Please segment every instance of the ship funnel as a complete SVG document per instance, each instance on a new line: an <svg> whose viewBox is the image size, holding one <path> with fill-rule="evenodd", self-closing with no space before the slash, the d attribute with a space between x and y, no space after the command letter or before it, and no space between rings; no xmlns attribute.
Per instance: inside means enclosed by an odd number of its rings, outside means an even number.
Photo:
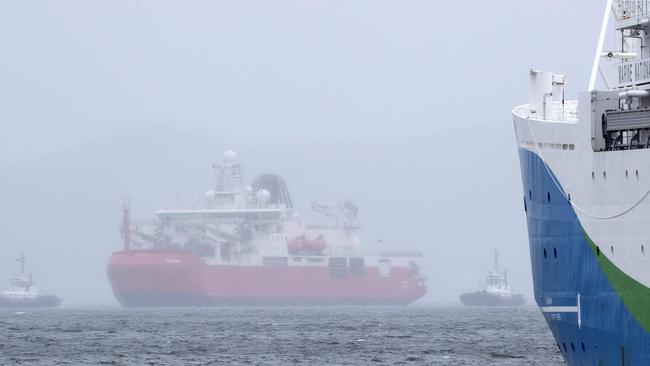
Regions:
<svg viewBox="0 0 650 366"><path fill-rule="evenodd" d="M273 205L284 205L288 208L293 208L293 206L289 192L285 182L280 176L273 174L264 174L257 177L252 184L252 189L254 192L258 192L263 189L269 192L270 196L267 203Z"/></svg>

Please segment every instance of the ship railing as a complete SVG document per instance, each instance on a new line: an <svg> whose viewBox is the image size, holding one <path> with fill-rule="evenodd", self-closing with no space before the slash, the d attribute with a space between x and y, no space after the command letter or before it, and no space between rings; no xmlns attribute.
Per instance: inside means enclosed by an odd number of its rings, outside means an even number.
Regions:
<svg viewBox="0 0 650 366"><path fill-rule="evenodd" d="M565 101L564 103L560 102L552 102L551 115L544 119L537 113L534 113L530 111L529 105L523 105L516 108L514 112L519 116L526 119L545 120L543 121L553 122L576 123L578 120L578 101Z"/></svg>
<svg viewBox="0 0 650 366"><path fill-rule="evenodd" d="M648 0L618 0L613 10L616 18L619 21L628 21L636 19L640 20L645 17L649 14Z"/></svg>

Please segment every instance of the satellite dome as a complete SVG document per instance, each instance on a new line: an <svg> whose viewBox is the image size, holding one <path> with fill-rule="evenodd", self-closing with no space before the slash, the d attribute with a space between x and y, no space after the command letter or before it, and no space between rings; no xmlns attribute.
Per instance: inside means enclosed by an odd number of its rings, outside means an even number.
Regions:
<svg viewBox="0 0 650 366"><path fill-rule="evenodd" d="M265 189L261 189L257 191L255 195L256 200L260 203L266 203L271 199L271 195L269 191Z"/></svg>
<svg viewBox="0 0 650 366"><path fill-rule="evenodd" d="M238 160L238 157L236 153L232 150L228 150L224 152L223 156L223 160L226 162L234 162Z"/></svg>
<svg viewBox="0 0 650 366"><path fill-rule="evenodd" d="M208 190L205 195L205 199L209 202L213 202L215 200L216 196L216 192L213 190Z"/></svg>

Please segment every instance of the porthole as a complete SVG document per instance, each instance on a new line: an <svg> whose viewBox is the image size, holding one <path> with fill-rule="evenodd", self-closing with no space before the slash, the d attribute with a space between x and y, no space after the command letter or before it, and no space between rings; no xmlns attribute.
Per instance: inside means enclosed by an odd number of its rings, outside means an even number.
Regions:
<svg viewBox="0 0 650 366"><path fill-rule="evenodd" d="M574 353L575 351L575 347L573 342L571 342L571 348Z"/></svg>
<svg viewBox="0 0 650 366"><path fill-rule="evenodd" d="M547 258L547 253L545 247L543 250L543 254L545 259Z"/></svg>
<svg viewBox="0 0 650 366"><path fill-rule="evenodd" d="M551 200L550 193L550 192L547 192L547 202L550 203L550 198Z"/></svg>
<svg viewBox="0 0 650 366"><path fill-rule="evenodd" d="M584 342L581 342L581 348L583 352L587 351L585 350L585 346Z"/></svg>
<svg viewBox="0 0 650 366"><path fill-rule="evenodd" d="M554 258L557 258L557 251L555 247L553 250Z"/></svg>
<svg viewBox="0 0 650 366"><path fill-rule="evenodd" d="M527 211L527 205L525 197L524 198L524 209L526 213Z"/></svg>

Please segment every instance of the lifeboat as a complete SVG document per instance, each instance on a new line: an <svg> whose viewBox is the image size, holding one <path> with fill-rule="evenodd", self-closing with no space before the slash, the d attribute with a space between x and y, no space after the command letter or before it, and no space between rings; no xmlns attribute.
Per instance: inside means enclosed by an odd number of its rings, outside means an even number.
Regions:
<svg viewBox="0 0 650 366"><path fill-rule="evenodd" d="M308 239L303 235L287 241L287 249L290 254L321 254L327 247L327 243L321 236L316 239Z"/></svg>

